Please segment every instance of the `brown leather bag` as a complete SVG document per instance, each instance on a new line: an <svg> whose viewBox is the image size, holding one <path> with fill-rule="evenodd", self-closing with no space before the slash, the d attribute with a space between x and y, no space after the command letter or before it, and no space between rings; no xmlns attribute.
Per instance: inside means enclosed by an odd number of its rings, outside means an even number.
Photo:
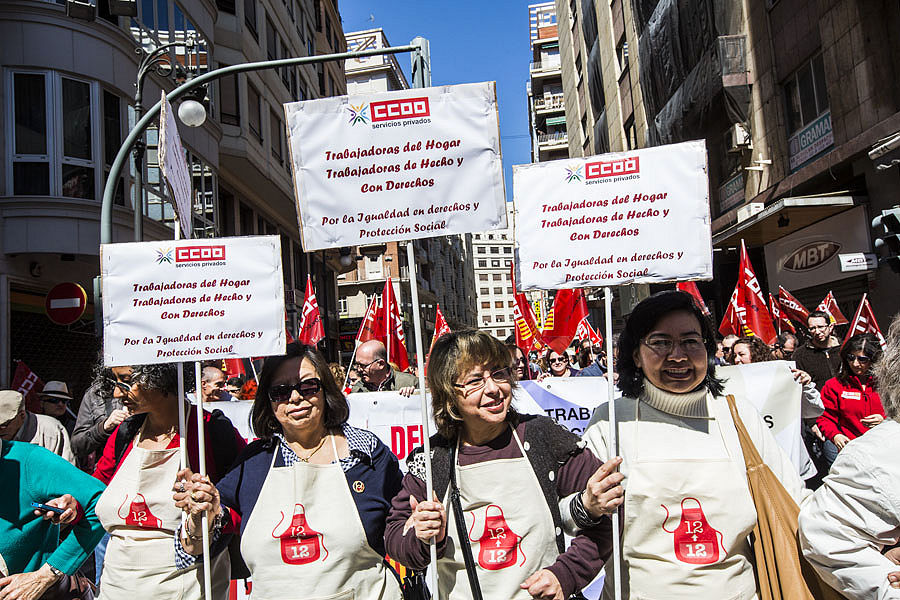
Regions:
<svg viewBox="0 0 900 600"><path fill-rule="evenodd" d="M802 555L798 534L799 507L772 471L763 461L738 413L734 397L729 395L727 399L740 442L745 461L749 486L758 516L752 538L760 600L840 600L844 597L822 581Z"/></svg>
<svg viewBox="0 0 900 600"><path fill-rule="evenodd" d="M65 574L41 596L39 600L94 600L96 588L92 582L85 576L76 574L71 576Z"/></svg>

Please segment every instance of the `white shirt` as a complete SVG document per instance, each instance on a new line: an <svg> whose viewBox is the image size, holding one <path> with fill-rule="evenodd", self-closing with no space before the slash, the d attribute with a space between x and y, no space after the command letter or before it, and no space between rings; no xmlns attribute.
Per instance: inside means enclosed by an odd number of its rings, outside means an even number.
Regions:
<svg viewBox="0 0 900 600"><path fill-rule="evenodd" d="M892 588L887 579L888 573L900 571L900 566L894 564L882 555L882 550L900 542L900 423L888 419L864 435L850 442L839 454L822 486L802 509L800 515L800 537L803 553L824 580L851 600L900 600L900 589Z"/></svg>

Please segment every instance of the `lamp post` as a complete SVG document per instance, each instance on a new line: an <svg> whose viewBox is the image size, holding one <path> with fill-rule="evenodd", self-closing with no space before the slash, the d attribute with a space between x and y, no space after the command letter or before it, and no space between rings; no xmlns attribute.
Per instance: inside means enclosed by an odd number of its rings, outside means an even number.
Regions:
<svg viewBox="0 0 900 600"><path fill-rule="evenodd" d="M153 71L162 76L168 76L178 83L178 64L173 62L170 52L173 48L180 47L188 51L192 50L197 43L192 36L188 36L183 42L175 42L162 45L149 52L140 47L136 48L136 52L141 55L135 86L134 107L136 122L140 122L144 115L143 96L143 87L146 76ZM142 128L139 138L132 143L132 154L135 172L134 179L135 188L134 209L134 241L142 241L143 235L144 192L143 187L143 163L146 146ZM188 126L200 126L205 119L205 111L202 118L189 119L182 119ZM192 106L188 113L192 115L199 112ZM167 64L169 69L167 74L163 69ZM189 80L192 73L188 70L187 75ZM107 188L110 181L116 181L111 179L107 181ZM185 102L196 102L191 99ZM183 111L179 108L179 116Z"/></svg>

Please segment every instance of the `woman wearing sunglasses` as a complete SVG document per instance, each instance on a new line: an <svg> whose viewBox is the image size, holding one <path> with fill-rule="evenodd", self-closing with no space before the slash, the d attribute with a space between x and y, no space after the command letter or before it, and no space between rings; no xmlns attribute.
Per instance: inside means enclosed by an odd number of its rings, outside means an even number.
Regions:
<svg viewBox="0 0 900 600"><path fill-rule="evenodd" d="M466 330L443 335L432 348L427 375L432 396L433 417L439 433L431 438L434 493L440 500L426 498L425 456L420 446L408 458L409 473L404 477L402 490L394 497L385 535L388 553L403 564L420 571L430 562L429 543L437 543L439 599L566 599L589 583L598 573L612 546L608 519L588 520L566 550L559 505L561 499L584 489L590 481L607 482L599 461L579 443L579 438L545 416L519 415L510 406L516 379L509 351L502 343L483 331ZM586 514L577 494L573 499L582 514ZM459 503L452 501L454 488L459 490Z"/></svg>
<svg viewBox="0 0 900 600"><path fill-rule="evenodd" d="M549 348L544 356L545 373L550 377L569 377L576 374L578 370L571 366L569 356L567 352L561 354Z"/></svg>
<svg viewBox="0 0 900 600"><path fill-rule="evenodd" d="M111 433L93 475L108 485L96 505L96 513L110 537L105 556L100 584L101 599L130 600L147 597L150 589L154 598L193 599L202 596L203 576L197 565L177 554L173 538L181 524L181 510L172 503L172 486L180 467L180 439L178 431L178 407L177 364L171 364L113 367L110 381L116 401L121 402L130 415ZM217 482L227 471L246 444L221 411L204 412L205 455L208 477ZM212 576L214 599L227 598L230 563L228 553L220 546L213 549ZM190 405L187 421L187 445L189 466L197 466L199 459L197 440L196 407Z"/></svg>
<svg viewBox="0 0 900 600"><path fill-rule="evenodd" d="M882 355L882 349L878 340L873 334L859 334L850 338L840 350L841 366L839 375L827 381L822 388L821 394L825 411L817 420L819 428L826 439L825 452L829 465L835 460L837 453L851 440L860 436L883 421L885 412L872 375L872 367Z"/></svg>
<svg viewBox="0 0 900 600"><path fill-rule="evenodd" d="M348 426L349 407L323 356L313 348L294 343L288 345L286 355L265 359L252 412L252 426L259 439L250 444L234 468L215 486L186 471L179 475L191 481L189 491L175 494L176 503L189 515L187 526L179 542L190 555L201 555L201 515L207 511L213 539L219 540L223 531L239 530L241 554L252 576L254 598L400 600L401 594L398 580L384 561L384 527L392 496L400 489L401 476L396 456L370 432Z"/></svg>

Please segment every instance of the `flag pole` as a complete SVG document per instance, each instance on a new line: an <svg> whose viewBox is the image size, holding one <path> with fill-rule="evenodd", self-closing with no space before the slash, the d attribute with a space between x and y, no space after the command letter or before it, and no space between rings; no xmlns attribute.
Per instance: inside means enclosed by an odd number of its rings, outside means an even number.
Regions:
<svg viewBox="0 0 900 600"><path fill-rule="evenodd" d="M409 273L416 352L421 408L423 435L423 445L426 480L426 500L430 500L434 497L430 442L430 421L425 389L423 335L419 306L415 256L414 241L407 241L407 260ZM434 597L439 597L436 578L437 560L436 544L433 537L429 545L431 566L428 572L428 583ZM392 337L388 334L388 340Z"/></svg>
<svg viewBox="0 0 900 600"><path fill-rule="evenodd" d="M202 386L201 380L202 372L201 362L195 362L195 385L197 420L198 469L201 476L206 476L205 437ZM208 600L213 599L211 588L211 572L209 522L207 513L205 511L202 516L202 537L203 559L204 598Z"/></svg>
<svg viewBox="0 0 900 600"><path fill-rule="evenodd" d="M612 289L607 285L604 289L605 307L605 319L607 358L607 382L608 400L609 432L608 436L609 460L619 455L617 432L617 425L614 394L614 366L612 320ZM622 596L621 581L620 514L617 510L611 514L613 550L612 554L613 566L613 576L614 596L615 600L621 600Z"/></svg>
<svg viewBox="0 0 900 600"><path fill-rule="evenodd" d="M389 276L386 282L387 300L384 299L384 294L382 295L383 299L382 303L386 306L383 307L385 317L386 347L388 364L390 367L391 351L391 340L392 336L391 323L392 311L391 307L392 301L392 296L393 292L391 280ZM414 269L409 272L414 274Z"/></svg>

